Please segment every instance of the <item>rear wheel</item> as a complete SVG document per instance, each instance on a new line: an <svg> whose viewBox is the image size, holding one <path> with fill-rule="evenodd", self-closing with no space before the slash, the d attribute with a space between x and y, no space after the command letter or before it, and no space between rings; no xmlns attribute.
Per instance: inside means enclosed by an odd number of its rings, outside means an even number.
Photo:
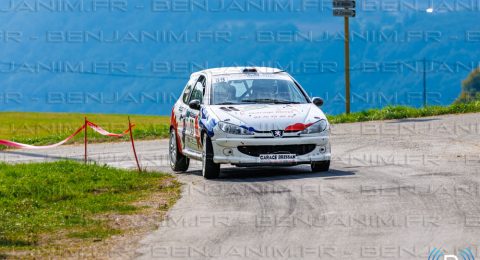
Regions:
<svg viewBox="0 0 480 260"><path fill-rule="evenodd" d="M311 168L312 172L325 172L329 171L330 164L330 160L326 161L322 161L314 162L311 163Z"/></svg>
<svg viewBox="0 0 480 260"><path fill-rule="evenodd" d="M189 164L189 158L188 158L179 152L179 148L177 145L177 140L176 133L174 129L171 129L170 133L169 148L169 157L170 165L172 170L178 172L183 172L188 170Z"/></svg>
<svg viewBox="0 0 480 260"><path fill-rule="evenodd" d="M220 164L214 163L213 159L214 155L212 143L209 137L205 134L203 138L203 142L202 163L202 175L203 175L205 179L215 179L219 177L220 171Z"/></svg>

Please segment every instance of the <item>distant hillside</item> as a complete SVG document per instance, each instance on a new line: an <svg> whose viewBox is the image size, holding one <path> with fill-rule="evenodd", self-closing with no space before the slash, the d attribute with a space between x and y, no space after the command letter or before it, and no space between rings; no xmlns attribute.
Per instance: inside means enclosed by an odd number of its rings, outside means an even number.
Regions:
<svg viewBox="0 0 480 260"><path fill-rule="evenodd" d="M344 106L343 41L342 36L343 18L332 17L330 8L314 1L312 5L304 5L302 0L289 5L290 1L257 1L262 6L250 0L209 1L193 1L185 8L175 1L120 1L118 6L103 7L95 6L93 0L83 2L81 6L49 6L45 3L65 1L23 0L13 7L6 1L0 3L0 87L0 110L154 114L168 115L190 72L205 68L229 65L265 65L288 69L313 96L323 96L326 100L325 110L331 114L342 113ZM401 11L391 11L379 1L376 6L360 4L356 19L352 19L352 44L351 48L353 107L355 111L392 104L418 106L422 101L422 59L436 60L428 63L429 104L451 104L459 94L461 82L471 70L479 65L480 26L477 11L461 7L453 11L444 6L431 14L425 12L426 6L402 5ZM449 0L441 3L453 3L459 1Z"/></svg>

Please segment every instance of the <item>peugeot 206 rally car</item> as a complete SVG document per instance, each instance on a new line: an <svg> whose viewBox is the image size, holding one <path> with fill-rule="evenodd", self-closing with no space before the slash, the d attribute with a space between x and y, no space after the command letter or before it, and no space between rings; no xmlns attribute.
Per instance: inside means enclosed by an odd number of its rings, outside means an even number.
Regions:
<svg viewBox="0 0 480 260"><path fill-rule="evenodd" d="M210 180L219 176L221 164L230 164L241 167L260 166L285 166L303 164L310 164L312 171L329 171L331 152L329 140L329 123L320 108L324 101L320 98L310 98L295 79L285 72L277 69L262 67L247 68L231 67L204 70L192 74L178 101L174 105L171 116L169 151L170 167L175 171L186 171L189 166L189 159L202 160L202 175Z"/></svg>

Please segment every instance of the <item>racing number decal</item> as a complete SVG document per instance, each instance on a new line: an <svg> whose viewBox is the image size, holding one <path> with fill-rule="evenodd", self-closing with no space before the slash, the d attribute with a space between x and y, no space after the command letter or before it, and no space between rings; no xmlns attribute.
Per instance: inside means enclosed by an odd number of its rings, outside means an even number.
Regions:
<svg viewBox="0 0 480 260"><path fill-rule="evenodd" d="M202 147L201 138L201 134L199 126L199 122L200 112L195 118L195 135L197 144L197 148L200 149L204 147Z"/></svg>
<svg viewBox="0 0 480 260"><path fill-rule="evenodd" d="M221 83L226 82L226 79L223 77L218 77L220 78L215 78L215 83Z"/></svg>

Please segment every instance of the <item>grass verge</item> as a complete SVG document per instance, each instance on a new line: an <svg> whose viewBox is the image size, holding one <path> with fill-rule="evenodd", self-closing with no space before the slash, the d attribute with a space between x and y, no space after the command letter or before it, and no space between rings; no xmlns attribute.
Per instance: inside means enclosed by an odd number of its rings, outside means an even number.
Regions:
<svg viewBox="0 0 480 260"><path fill-rule="evenodd" d="M18 164L13 165L0 163L0 255L8 255L14 252L35 252L34 256L53 256L63 253L66 249L80 250L89 244L106 240L110 237L143 228L147 225L159 222L160 212L165 212L174 204L180 193L180 184L170 175L159 173L142 173L103 166L82 164L70 161L62 161L50 163ZM128 221L132 216L140 217L139 221Z"/></svg>
<svg viewBox="0 0 480 260"><path fill-rule="evenodd" d="M333 115L335 116L328 116L329 121L334 124L359 122L370 121L383 120L398 119L413 118L433 116L449 114L458 114L480 112L480 101L476 101L471 103L461 104L455 104L448 106L430 106L423 108L416 108L405 106L390 106L380 109L372 109L348 114Z"/></svg>

